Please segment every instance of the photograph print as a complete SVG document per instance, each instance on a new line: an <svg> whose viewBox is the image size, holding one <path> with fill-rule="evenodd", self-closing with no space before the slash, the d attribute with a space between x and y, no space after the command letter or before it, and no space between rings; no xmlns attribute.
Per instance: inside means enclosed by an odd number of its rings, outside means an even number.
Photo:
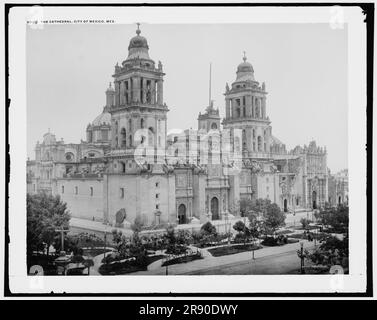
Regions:
<svg viewBox="0 0 377 320"><path fill-rule="evenodd" d="M366 214L365 195L365 139L360 132L365 129L365 78L352 93L350 85L366 72L364 52L351 52L350 44L365 34L364 17L360 8L300 8L307 16L296 22L295 8L233 8L227 16L222 8L212 8L207 21L183 13L180 8L164 8L178 13L164 22L156 8L148 8L148 16L141 8L107 7L101 19L101 8L89 7L87 21L78 11L40 6L31 16L29 7L24 12L30 19L24 27L25 81L25 148L21 152L26 173L26 194L13 194L13 198L25 207L23 220L26 227L21 268L29 280L40 275L41 290L51 287L53 282L112 283L117 279L131 283L132 288L115 290L137 290L138 278L143 279L142 290L155 292L146 283L167 280L167 287L158 286L163 293L174 282L196 283L210 279L255 279L256 283L261 276L280 276L283 283L308 281L307 290L330 292L365 289ZM346 282L358 273L358 289L353 289ZM282 19L273 22L267 13L276 9ZM299 282L291 287L284 285L283 291L304 290ZM244 9L257 19L248 19L246 13L236 14ZM225 291L238 292L227 282ZM241 292L251 292L250 283ZM276 287L265 284L267 292Z"/></svg>

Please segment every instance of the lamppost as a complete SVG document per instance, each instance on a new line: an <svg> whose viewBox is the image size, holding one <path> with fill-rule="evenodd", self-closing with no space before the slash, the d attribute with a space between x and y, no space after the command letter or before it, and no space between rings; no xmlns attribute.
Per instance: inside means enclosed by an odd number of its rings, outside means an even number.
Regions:
<svg viewBox="0 0 377 320"><path fill-rule="evenodd" d="M229 214L227 210L225 213L225 232L228 236L228 245L230 245L230 231L229 218Z"/></svg>
<svg viewBox="0 0 377 320"><path fill-rule="evenodd" d="M107 237L108 227L108 223L105 224L104 235L104 258L105 258L107 243Z"/></svg>
<svg viewBox="0 0 377 320"><path fill-rule="evenodd" d="M304 274L304 249L303 247L304 243L302 242L300 242L300 255L301 263L300 270L301 274Z"/></svg>
<svg viewBox="0 0 377 320"><path fill-rule="evenodd" d="M70 231L66 229L56 229L55 232L60 232L61 236L61 252L64 252L64 233L68 233Z"/></svg>

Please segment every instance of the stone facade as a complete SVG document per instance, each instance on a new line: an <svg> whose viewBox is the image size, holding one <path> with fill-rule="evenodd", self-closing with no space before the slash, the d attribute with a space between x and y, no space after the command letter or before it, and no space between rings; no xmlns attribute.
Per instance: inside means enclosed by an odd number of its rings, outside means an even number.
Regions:
<svg viewBox="0 0 377 320"><path fill-rule="evenodd" d="M101 114L86 127L87 140L77 144L66 144L63 140L59 141L50 132L44 135L42 143L36 143L35 160L27 161L27 189L28 193L46 192L60 195L73 216L115 224L117 213L121 212L127 222L132 223L137 217L147 225L179 224L194 223L228 218L230 214L235 213L240 199L266 198L276 203L285 211L295 211L316 208L341 197L342 202L348 201L347 179L335 178L329 175L326 162L327 152L313 141L307 146L298 146L289 152L281 141L272 135L271 122L267 114L267 96L266 85L255 80L254 69L245 56L237 69L235 82L225 88L225 117L221 123L219 110L210 102L204 113L198 115L198 130L189 129L177 134L167 135L167 114L169 110L163 98L163 67L161 61L156 65L149 55L149 45L138 28L135 36L130 40L128 57L120 64L116 64L113 76L114 88L110 85L106 92L106 103Z"/></svg>

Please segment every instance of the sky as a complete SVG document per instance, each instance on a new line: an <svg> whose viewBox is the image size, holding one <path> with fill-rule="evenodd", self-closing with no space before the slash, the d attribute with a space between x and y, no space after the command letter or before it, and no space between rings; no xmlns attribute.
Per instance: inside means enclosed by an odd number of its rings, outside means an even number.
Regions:
<svg viewBox="0 0 377 320"><path fill-rule="evenodd" d="M328 153L328 166L333 173L348 167L347 154L347 112L348 108L347 77L347 29L331 29L328 24L141 24L141 35L148 39L150 57L156 62L161 61L166 75L164 79L164 99L170 110L168 114L168 129L178 129L197 128L197 117L209 104L209 65L212 64L212 98L222 117L225 113L225 84L235 82L237 65L241 63L244 50L249 62L253 65L255 78L260 83L265 82L268 94L266 112L271 121L273 135L286 144L288 151L298 145L308 144L313 139L321 146L326 146ZM63 138L66 143L78 143L86 138L85 128L102 110L105 103L105 91L112 79L115 64L127 59L129 40L135 35L136 25L70 25L45 25L43 29L28 29L26 34L27 82L27 155L34 160L34 146L48 130L55 134L57 139Z"/></svg>

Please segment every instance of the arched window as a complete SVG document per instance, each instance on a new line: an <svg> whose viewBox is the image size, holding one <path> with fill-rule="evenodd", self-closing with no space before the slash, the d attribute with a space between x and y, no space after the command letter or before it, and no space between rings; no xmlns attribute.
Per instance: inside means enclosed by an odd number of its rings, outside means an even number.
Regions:
<svg viewBox="0 0 377 320"><path fill-rule="evenodd" d="M122 171L120 172L125 173L126 171L126 164L123 162L121 162L121 169Z"/></svg>
<svg viewBox="0 0 377 320"><path fill-rule="evenodd" d="M108 130L106 129L102 130L101 131L101 137L103 141L107 141L108 139Z"/></svg>
<svg viewBox="0 0 377 320"><path fill-rule="evenodd" d="M132 135L130 135L129 138L129 145L131 148L133 143L132 140Z"/></svg>
<svg viewBox="0 0 377 320"><path fill-rule="evenodd" d="M145 119L141 118L140 125L141 129L145 128L144 127L144 120Z"/></svg>
<svg viewBox="0 0 377 320"><path fill-rule="evenodd" d="M216 130L217 128L217 124L214 122L213 124L212 122L211 129Z"/></svg>
<svg viewBox="0 0 377 320"><path fill-rule="evenodd" d="M115 125L114 130L115 130L115 134L118 134L118 123L119 122L115 121Z"/></svg>
<svg viewBox="0 0 377 320"><path fill-rule="evenodd" d="M126 129L123 127L121 130L121 141L122 147L125 147L126 146L127 138Z"/></svg>
<svg viewBox="0 0 377 320"><path fill-rule="evenodd" d="M246 131L244 128L242 131L242 138L243 142L246 142Z"/></svg>
<svg viewBox="0 0 377 320"><path fill-rule="evenodd" d="M240 150L240 141L239 137L235 137L235 138L234 142L235 140L234 147L235 145L235 149L238 153Z"/></svg>
<svg viewBox="0 0 377 320"><path fill-rule="evenodd" d="M117 149L118 145L118 138L116 135L115 140L115 146Z"/></svg>
<svg viewBox="0 0 377 320"><path fill-rule="evenodd" d="M149 146L153 146L154 144L154 129L153 127L149 127L148 134L148 144Z"/></svg>
<svg viewBox="0 0 377 320"><path fill-rule="evenodd" d="M93 196L93 187L90 187L90 196Z"/></svg>
<svg viewBox="0 0 377 320"><path fill-rule="evenodd" d="M128 122L129 122L129 131L132 132L132 119L130 118Z"/></svg>
<svg viewBox="0 0 377 320"><path fill-rule="evenodd" d="M87 137L88 143L91 143L93 139L93 133L90 129L90 131L87 131Z"/></svg>
<svg viewBox="0 0 377 320"><path fill-rule="evenodd" d="M262 140L261 136L258 136L258 140L257 138L258 144L258 152L261 152L262 150Z"/></svg>

